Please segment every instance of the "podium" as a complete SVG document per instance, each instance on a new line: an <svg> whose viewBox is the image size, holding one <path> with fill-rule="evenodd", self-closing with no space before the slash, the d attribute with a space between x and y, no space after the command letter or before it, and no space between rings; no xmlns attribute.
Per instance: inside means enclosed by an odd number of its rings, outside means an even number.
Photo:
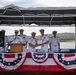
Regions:
<svg viewBox="0 0 76 75"><path fill-rule="evenodd" d="M10 52L22 52L23 50L23 44L18 44L12 43L14 44L9 44L10 46Z"/></svg>

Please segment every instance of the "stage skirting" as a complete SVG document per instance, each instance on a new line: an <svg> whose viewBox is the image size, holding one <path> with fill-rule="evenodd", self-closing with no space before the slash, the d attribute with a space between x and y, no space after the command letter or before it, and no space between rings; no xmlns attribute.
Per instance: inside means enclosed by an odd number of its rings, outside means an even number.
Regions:
<svg viewBox="0 0 76 75"><path fill-rule="evenodd" d="M11 71L9 70L15 71L13 70L21 71L25 70L26 71L39 71L37 70L42 71L70 71L68 72L72 71L76 71L76 53L42 53L44 54L39 53L27 52L21 52L19 53L0 53L0 71L4 70Z"/></svg>

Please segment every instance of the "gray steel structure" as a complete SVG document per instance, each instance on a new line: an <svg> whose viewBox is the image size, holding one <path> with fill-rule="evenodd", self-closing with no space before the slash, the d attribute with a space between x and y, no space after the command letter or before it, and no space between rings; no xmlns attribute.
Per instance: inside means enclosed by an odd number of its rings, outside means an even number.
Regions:
<svg viewBox="0 0 76 75"><path fill-rule="evenodd" d="M31 8L33 7L27 8L17 6L10 4L12 5L5 6L0 8L0 26L2 24L6 24L10 25L15 24L19 24L19 25L23 24L23 25L27 24L31 25L30 24L34 23L40 26L41 25L49 25L47 26L56 25L71 25L75 24L76 20L75 16L76 18L76 7L41 7Z"/></svg>

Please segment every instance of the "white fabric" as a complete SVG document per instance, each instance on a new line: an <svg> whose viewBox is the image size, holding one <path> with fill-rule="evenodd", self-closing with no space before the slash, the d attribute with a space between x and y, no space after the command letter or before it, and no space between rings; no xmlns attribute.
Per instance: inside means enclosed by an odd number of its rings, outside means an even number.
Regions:
<svg viewBox="0 0 76 75"><path fill-rule="evenodd" d="M18 35L21 37L23 45L24 44L26 44L26 43L28 40L26 35ZM26 48L26 46L23 46L23 51L24 53L27 49Z"/></svg>
<svg viewBox="0 0 76 75"><path fill-rule="evenodd" d="M8 42L8 37L5 37L5 44L9 43Z"/></svg>
<svg viewBox="0 0 76 75"><path fill-rule="evenodd" d="M17 36L15 40L15 36L12 36L10 39L11 42L12 40L12 43L23 43L24 44L25 42L24 39L25 41L24 37L20 36ZM25 46L23 46L23 52L27 51L26 50Z"/></svg>
<svg viewBox="0 0 76 75"><path fill-rule="evenodd" d="M12 43L22 43L23 40L22 39L20 36L17 36L13 35L10 39L9 41Z"/></svg>
<svg viewBox="0 0 76 75"><path fill-rule="evenodd" d="M5 38L5 51L9 51L7 50L8 46L8 42L9 42L7 35Z"/></svg>
<svg viewBox="0 0 76 75"><path fill-rule="evenodd" d="M2 47L0 47L0 52L4 52L4 48Z"/></svg>
<svg viewBox="0 0 76 75"><path fill-rule="evenodd" d="M58 46L58 42L59 44L60 40L57 36L56 38L52 37L51 37L49 41L51 43L52 51L53 52L58 52L59 51Z"/></svg>
<svg viewBox="0 0 76 75"><path fill-rule="evenodd" d="M27 35L19 35L22 39L23 40L22 43L26 43L28 40L26 36Z"/></svg>
<svg viewBox="0 0 76 75"><path fill-rule="evenodd" d="M43 36L42 37L41 35L40 40L42 40L42 43L44 43L48 41L49 41L49 37L45 35ZM48 44L45 44L41 46L41 50L45 51L43 52L48 52Z"/></svg>
<svg viewBox="0 0 76 75"><path fill-rule="evenodd" d="M30 43L34 45L36 45L37 39L30 38L28 41L28 43ZM32 52L36 52L36 51L35 47L29 46L28 47L28 51Z"/></svg>

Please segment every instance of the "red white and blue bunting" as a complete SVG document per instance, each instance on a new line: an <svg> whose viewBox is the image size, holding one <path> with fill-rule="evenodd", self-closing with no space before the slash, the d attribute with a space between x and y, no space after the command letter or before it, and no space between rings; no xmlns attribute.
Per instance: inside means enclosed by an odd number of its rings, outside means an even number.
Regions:
<svg viewBox="0 0 76 75"><path fill-rule="evenodd" d="M17 69L20 65L22 65L26 58L26 53L1 53L0 56L0 67L6 70L13 70Z"/></svg>
<svg viewBox="0 0 76 75"><path fill-rule="evenodd" d="M76 71L76 53L67 53L69 54L65 53L54 53L53 56L53 58L57 65L58 65L64 69L69 70L74 70L75 69Z"/></svg>
<svg viewBox="0 0 76 75"><path fill-rule="evenodd" d="M42 53L44 54L40 53L42 54L38 53L33 53L32 51L31 55L33 60L37 63L44 63L48 58L48 53Z"/></svg>
<svg viewBox="0 0 76 75"><path fill-rule="evenodd" d="M70 70L76 71L76 53L49 53L51 54L45 53L41 54L41 53L25 52L22 52L18 53L0 53L0 70L33 70L31 69L36 70L34 69L39 70L47 70L52 71L50 70L55 71L53 70L58 71L72 71ZM34 68L31 67L34 66Z"/></svg>

